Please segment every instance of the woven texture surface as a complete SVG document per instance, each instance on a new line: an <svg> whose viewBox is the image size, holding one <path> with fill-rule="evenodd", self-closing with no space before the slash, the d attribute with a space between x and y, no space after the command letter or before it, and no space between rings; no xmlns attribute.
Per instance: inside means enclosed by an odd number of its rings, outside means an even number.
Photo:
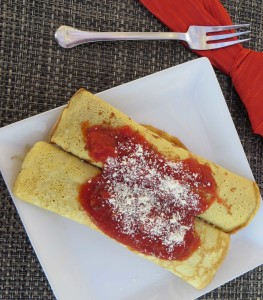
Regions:
<svg viewBox="0 0 263 300"><path fill-rule="evenodd" d="M167 28L156 19L141 5L135 0L122 1L118 0L36 0L32 1L20 0L1 0L0 17L0 92L0 127L4 126L36 114L59 106L66 103L71 95L80 87L88 87L93 92L98 92L196 58L194 54L188 51L178 42L112 42L83 45L71 50L66 50L59 47L54 40L54 32L62 23L84 29L104 31L167 31ZM0 299L55 299L51 289L30 243L2 178L0 184ZM263 192L263 138L252 134L246 112L228 77L216 70L217 76L254 175ZM252 40L248 43L251 49L263 51L263 0L239 0L225 1L223 3L231 15L234 23L252 23ZM255 300L263 299L262 267L259 267L204 296L199 299L248 299Z"/></svg>

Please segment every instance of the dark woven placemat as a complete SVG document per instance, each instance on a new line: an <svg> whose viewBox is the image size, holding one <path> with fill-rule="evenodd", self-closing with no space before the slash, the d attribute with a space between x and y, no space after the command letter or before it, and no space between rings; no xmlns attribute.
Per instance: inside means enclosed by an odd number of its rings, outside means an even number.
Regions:
<svg viewBox="0 0 263 300"><path fill-rule="evenodd" d="M54 32L60 24L72 25L84 29L104 31L166 31L168 30L135 0L122 1L100 0L36 0L32 1L12 0L1 0L0 21L0 77L0 122L1 127L66 103L70 96L81 86L88 87L93 92L98 92L155 72L196 58L196 56L185 49L177 42L119 42L97 43L77 47L71 50L65 50L59 47L54 40ZM12 201L1 177L0 212L0 299L53 299L55 298L31 246ZM263 191L263 139L252 134L246 112L228 77L217 71L218 78L232 116L255 177ZM263 0L242 0L228 1L224 0L223 3L236 23L252 23L252 39L249 43L250 48L261 51L263 46ZM204 296L199 299L263 299L262 267L259 267Z"/></svg>

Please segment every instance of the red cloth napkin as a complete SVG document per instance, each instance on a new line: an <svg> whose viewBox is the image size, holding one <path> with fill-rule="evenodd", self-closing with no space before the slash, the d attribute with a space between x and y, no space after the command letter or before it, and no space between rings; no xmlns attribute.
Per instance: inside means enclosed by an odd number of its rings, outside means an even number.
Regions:
<svg viewBox="0 0 263 300"><path fill-rule="evenodd" d="M247 110L251 122L252 128L254 133L259 134L263 136L263 53L244 48L240 43L229 47L213 50L193 51L200 56L204 56L210 59L211 63L217 68L227 75L231 76L235 88ZM161 21L173 31L186 32L190 25L227 25L232 24L230 16L218 0L140 0L146 8L147 8Z"/></svg>

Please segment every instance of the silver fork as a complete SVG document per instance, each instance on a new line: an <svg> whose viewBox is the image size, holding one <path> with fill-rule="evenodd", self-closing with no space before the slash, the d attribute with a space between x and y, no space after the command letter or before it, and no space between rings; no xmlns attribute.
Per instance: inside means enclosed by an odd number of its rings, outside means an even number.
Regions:
<svg viewBox="0 0 263 300"><path fill-rule="evenodd" d="M246 38L241 40L235 40L212 43L210 42L218 41L235 37L250 33L252 31L247 31L213 35L207 35L207 33L214 33L246 27L250 26L250 24L239 25L217 26L190 26L186 33L168 32L103 32L85 31L79 30L69 26L60 26L55 33L55 38L61 47L66 48L72 48L78 45L90 42L102 41L125 40L179 40L187 42L190 48L196 50L210 50L229 46L250 40L250 38Z"/></svg>

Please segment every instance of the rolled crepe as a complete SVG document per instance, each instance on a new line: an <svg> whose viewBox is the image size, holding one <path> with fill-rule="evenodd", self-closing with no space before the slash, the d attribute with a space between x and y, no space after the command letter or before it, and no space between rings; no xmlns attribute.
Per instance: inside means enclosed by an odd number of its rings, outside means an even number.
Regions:
<svg viewBox="0 0 263 300"><path fill-rule="evenodd" d="M100 169L85 162L45 142L37 142L25 158L20 172L16 180L13 190L15 196L25 201L90 227L101 232L93 222L89 216L83 209L78 200L80 185L99 173ZM130 248L129 249L143 257L170 271L183 279L196 288L201 289L208 285L222 262L227 252L230 240L229 235L204 222L200 218L195 218L195 227L201 241L200 247L187 259L182 261L170 260L164 260L151 256L142 254Z"/></svg>
<svg viewBox="0 0 263 300"><path fill-rule="evenodd" d="M194 154L187 150L176 146L144 127L138 124L126 115L99 98L84 89L80 89L71 99L68 105L64 110L51 135L51 142L56 144L66 151L98 167L102 167L104 163L93 160L85 146L85 142L82 132L82 125L85 121L89 126L100 125L106 125L115 128L127 126L141 134L150 144L154 145L159 152L169 160L183 160L190 157L195 158L198 162L211 168L217 187L217 193L218 197L208 209L199 217L226 232L231 233L245 226L250 222L258 210L260 202L260 196L258 187L256 183L227 170L212 162Z"/></svg>

